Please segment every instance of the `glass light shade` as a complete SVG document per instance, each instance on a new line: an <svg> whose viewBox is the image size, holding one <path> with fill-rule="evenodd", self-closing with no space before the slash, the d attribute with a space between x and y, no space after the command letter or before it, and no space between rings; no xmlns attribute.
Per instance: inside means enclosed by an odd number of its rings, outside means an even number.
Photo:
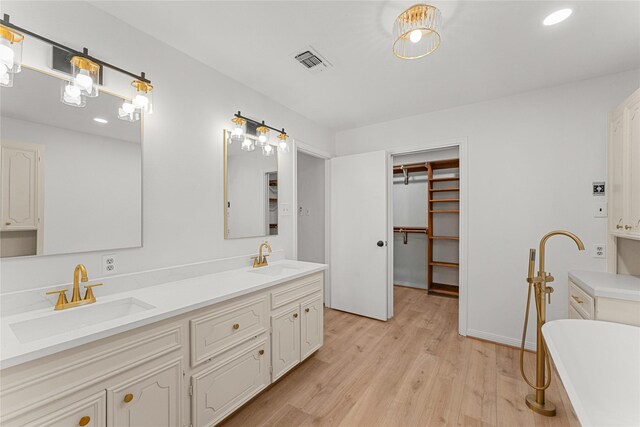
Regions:
<svg viewBox="0 0 640 427"><path fill-rule="evenodd" d="M415 59L423 57L433 52L439 47L441 40L441 32L442 20L440 11L436 7L425 4L416 4L407 9L396 18L393 28L393 51L394 55L402 59Z"/></svg>
<svg viewBox="0 0 640 427"><path fill-rule="evenodd" d="M279 152L284 153L289 152L289 148L288 135L284 133L280 133L278 136L278 150Z"/></svg>
<svg viewBox="0 0 640 427"><path fill-rule="evenodd" d="M91 97L97 97L99 93L98 88L100 65L86 58L79 56L75 56L71 58L71 66L74 85L79 88L84 96Z"/></svg>
<svg viewBox="0 0 640 427"><path fill-rule="evenodd" d="M239 117L233 117L232 121L234 125L227 143L231 144L235 142L241 143L245 140L245 130L246 120Z"/></svg>
<svg viewBox="0 0 640 427"><path fill-rule="evenodd" d="M124 101L122 105L118 110L118 118L125 121L134 122L140 120L140 113L131 102Z"/></svg>
<svg viewBox="0 0 640 427"><path fill-rule="evenodd" d="M265 126L258 126L256 129L258 144L259 146L264 147L269 144L269 130L270 129Z"/></svg>
<svg viewBox="0 0 640 427"><path fill-rule="evenodd" d="M133 88L132 102L136 109L143 111L147 114L153 114L153 93L152 95L153 87L151 84L137 80L135 80L131 83Z"/></svg>
<svg viewBox="0 0 640 427"><path fill-rule="evenodd" d="M3 25L0 25L0 86L11 87L13 84L13 74L21 72L22 48L22 42L25 38L22 34Z"/></svg>
<svg viewBox="0 0 640 427"><path fill-rule="evenodd" d="M242 143L241 148L242 150L247 151L254 151L255 149L255 142L248 138L245 138Z"/></svg>
<svg viewBox="0 0 640 427"><path fill-rule="evenodd" d="M73 83L75 82L63 81L61 87L61 97L60 99L62 103L75 107L84 107L86 104L86 98L81 89Z"/></svg>
<svg viewBox="0 0 640 427"><path fill-rule="evenodd" d="M276 152L277 151L275 147L274 146L270 144L266 144L266 145L262 147L262 154L265 156L273 156Z"/></svg>

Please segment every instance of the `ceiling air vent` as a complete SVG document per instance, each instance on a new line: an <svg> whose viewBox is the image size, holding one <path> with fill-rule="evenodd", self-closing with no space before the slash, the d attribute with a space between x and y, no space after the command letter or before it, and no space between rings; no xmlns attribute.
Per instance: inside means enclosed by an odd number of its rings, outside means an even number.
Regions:
<svg viewBox="0 0 640 427"><path fill-rule="evenodd" d="M304 68L313 73L317 73L325 70L332 66L327 60L314 49L310 45L299 52L294 54L294 59L300 63Z"/></svg>

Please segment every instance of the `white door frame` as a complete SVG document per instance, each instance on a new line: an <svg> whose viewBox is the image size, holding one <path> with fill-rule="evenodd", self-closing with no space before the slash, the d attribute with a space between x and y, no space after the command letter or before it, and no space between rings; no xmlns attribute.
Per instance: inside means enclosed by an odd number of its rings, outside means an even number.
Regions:
<svg viewBox="0 0 640 427"><path fill-rule="evenodd" d="M433 150L458 147L460 164L460 179L459 184L460 188L459 245L459 316L458 320L459 326L458 330L460 335L467 336L468 292L468 176L469 167L468 146L467 137L460 137L451 139L435 141L413 146L387 149L388 157L409 154L413 154ZM389 237L389 280L389 315L393 316L393 238ZM390 160L388 169L389 197L389 226L388 235L393 237L393 199L392 195L393 177L393 162Z"/></svg>
<svg viewBox="0 0 640 427"><path fill-rule="evenodd" d="M302 153L324 160L325 169L325 263L329 264L331 246L330 235L330 173L330 164L329 160L333 157L329 153L299 141L295 140L293 144L293 236L293 259L298 259L298 204L297 185L298 181L297 164L297 156L298 152ZM330 270L331 268L330 264L328 268L325 272L324 295L324 302L327 307L331 306L331 293L330 280L331 274Z"/></svg>

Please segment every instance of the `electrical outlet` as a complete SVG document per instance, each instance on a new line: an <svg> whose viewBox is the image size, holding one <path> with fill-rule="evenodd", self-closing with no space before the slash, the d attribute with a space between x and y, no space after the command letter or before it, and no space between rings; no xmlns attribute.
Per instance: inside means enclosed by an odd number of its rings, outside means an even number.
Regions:
<svg viewBox="0 0 640 427"><path fill-rule="evenodd" d="M596 218L606 218L607 216L607 203L595 203L593 207L594 208L593 215Z"/></svg>
<svg viewBox="0 0 640 427"><path fill-rule="evenodd" d="M103 255L102 260L102 275L111 275L116 274L117 270L117 258L115 254L111 254L107 255Z"/></svg>
<svg viewBox="0 0 640 427"><path fill-rule="evenodd" d="M606 245L602 244L595 244L593 247L594 251L594 255L593 253L594 258L605 258L606 256Z"/></svg>

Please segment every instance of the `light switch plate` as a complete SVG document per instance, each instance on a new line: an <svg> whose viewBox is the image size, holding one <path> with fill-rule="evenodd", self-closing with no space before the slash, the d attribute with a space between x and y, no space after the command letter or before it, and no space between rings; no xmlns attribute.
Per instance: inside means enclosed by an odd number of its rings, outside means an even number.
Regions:
<svg viewBox="0 0 640 427"><path fill-rule="evenodd" d="M594 258L605 258L606 256L606 245L602 244L596 244L593 246L594 252L593 254Z"/></svg>
<svg viewBox="0 0 640 427"><path fill-rule="evenodd" d="M310 208L306 208L305 210L305 214L306 216L310 216L311 213Z"/></svg>
<svg viewBox="0 0 640 427"><path fill-rule="evenodd" d="M281 203L280 206L280 215L283 216L290 216L291 214L290 205L286 203Z"/></svg>
<svg viewBox="0 0 640 427"><path fill-rule="evenodd" d="M593 217L598 218L606 218L607 216L607 203L594 203L593 208Z"/></svg>

